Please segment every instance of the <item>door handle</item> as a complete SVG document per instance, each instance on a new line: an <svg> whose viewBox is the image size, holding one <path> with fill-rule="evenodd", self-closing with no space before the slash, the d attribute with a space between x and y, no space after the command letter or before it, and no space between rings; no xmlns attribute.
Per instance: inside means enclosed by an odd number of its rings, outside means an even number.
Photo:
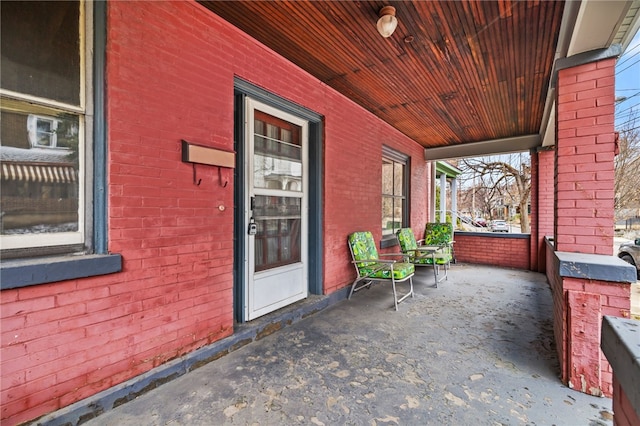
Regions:
<svg viewBox="0 0 640 426"><path fill-rule="evenodd" d="M248 235L256 235L257 233L257 225L254 220L253 217L251 217L249 222L248 229Z"/></svg>

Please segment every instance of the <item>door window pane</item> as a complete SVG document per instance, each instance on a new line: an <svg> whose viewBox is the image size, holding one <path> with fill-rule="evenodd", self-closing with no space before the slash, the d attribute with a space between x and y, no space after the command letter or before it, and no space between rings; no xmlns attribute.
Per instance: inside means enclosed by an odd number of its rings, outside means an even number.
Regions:
<svg viewBox="0 0 640 426"><path fill-rule="evenodd" d="M255 270L260 271L301 261L301 235L300 231L301 217L301 198L291 197L255 196L254 219L257 225L257 233L255 237Z"/></svg>
<svg viewBox="0 0 640 426"><path fill-rule="evenodd" d="M295 191L300 192L302 188L302 148L300 144L301 127L261 112L256 110L254 124L254 187Z"/></svg>

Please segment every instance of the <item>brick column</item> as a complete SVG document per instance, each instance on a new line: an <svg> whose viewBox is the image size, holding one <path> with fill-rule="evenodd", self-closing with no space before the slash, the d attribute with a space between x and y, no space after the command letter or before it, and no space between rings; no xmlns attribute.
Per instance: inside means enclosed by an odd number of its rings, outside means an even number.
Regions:
<svg viewBox="0 0 640 426"><path fill-rule="evenodd" d="M530 182L531 186L530 197L530 210L531 214L530 227L530 257L529 262L531 271L539 271L539 265L538 252L539 248L538 243L539 238L538 225L538 200L539 196L538 183L538 153L534 150L530 150L531 166L531 178Z"/></svg>
<svg viewBox="0 0 640 426"><path fill-rule="evenodd" d="M592 62L584 61L585 56L567 59L558 72L557 93L554 210L554 226L555 258L557 262L548 276L556 294L561 297L554 298L554 325L563 328L561 333L556 330L556 343L560 349L561 376L568 386L589 394L611 396L613 390L611 368L599 349L601 315L628 317L630 305L630 282L635 280L635 270L613 255L614 206L614 154L615 148L614 119L614 101L615 59L612 52L606 58L596 56L604 52L588 52L587 56L594 58ZM568 65L575 60L581 60L579 65ZM540 192L545 191L539 181Z"/></svg>
<svg viewBox="0 0 640 426"><path fill-rule="evenodd" d="M557 129L555 195L555 246L557 251L611 255L613 250L614 200L614 91L615 59L610 58L558 71L557 89Z"/></svg>
<svg viewBox="0 0 640 426"><path fill-rule="evenodd" d="M554 150L551 148L538 151L532 154L532 224L531 243L532 269L541 272L546 272L546 262L544 237L554 235L554 173L555 155ZM533 183L535 178L535 186ZM533 209L535 204L535 212Z"/></svg>

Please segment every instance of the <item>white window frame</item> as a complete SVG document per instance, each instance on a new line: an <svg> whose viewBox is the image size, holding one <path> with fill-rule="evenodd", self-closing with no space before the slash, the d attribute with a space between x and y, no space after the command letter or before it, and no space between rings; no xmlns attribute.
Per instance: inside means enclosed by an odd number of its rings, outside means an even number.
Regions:
<svg viewBox="0 0 640 426"><path fill-rule="evenodd" d="M92 90L86 90L92 86L92 67L93 13L93 2L81 0L79 13L80 87L79 105L73 105L0 88L0 96L22 102L26 105L34 105L34 109L51 111L53 116L57 113L64 113L78 116L78 160L79 164L78 171L78 231L65 232L11 235L0 235L0 249L4 250L21 249L30 249L42 247L74 246L84 244L87 234L86 225L91 222L90 209L86 208L88 196L87 188L91 188L92 182L91 177L86 174L87 166L86 161L90 161L91 153L90 145L92 140L93 124L92 112L93 108ZM50 121L51 117L33 115Z"/></svg>

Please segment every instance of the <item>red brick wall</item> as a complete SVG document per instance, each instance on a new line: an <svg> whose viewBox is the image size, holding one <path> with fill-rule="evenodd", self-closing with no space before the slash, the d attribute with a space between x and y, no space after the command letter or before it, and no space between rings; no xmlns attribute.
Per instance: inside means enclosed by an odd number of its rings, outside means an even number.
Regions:
<svg viewBox="0 0 640 426"><path fill-rule="evenodd" d="M554 170L555 154L553 150L538 152L538 186L539 190L538 199L538 230L542 240L547 236L552 236L554 231Z"/></svg>
<svg viewBox="0 0 640 426"><path fill-rule="evenodd" d="M530 182L531 186L530 197L530 209L531 213L530 234L530 267L532 271L539 271L540 266L539 253L541 253L541 240L538 234L538 204L539 192L538 187L539 185L538 154L535 150L531 150L531 178Z"/></svg>
<svg viewBox="0 0 640 426"><path fill-rule="evenodd" d="M589 292L568 290L565 293L567 316L567 334L569 341L567 347L568 373L568 386L582 392L596 396L602 396L601 352L600 347L601 336L599 327L600 319L600 298L598 294ZM564 279L563 284L567 284L568 279Z"/></svg>
<svg viewBox="0 0 640 426"><path fill-rule="evenodd" d="M537 222L536 233L537 239L536 244L537 270L543 273L546 269L546 258L545 253L546 245L544 241L545 236L554 236L554 167L555 155L553 150L541 151L537 153L537 166L538 170L537 179L537 219L532 222Z"/></svg>
<svg viewBox="0 0 640 426"><path fill-rule="evenodd" d="M457 261L465 263L484 264L530 270L530 235L524 235L520 238L516 238L495 234L468 233L456 232L454 237L455 241L454 246L455 256Z"/></svg>
<svg viewBox="0 0 640 426"><path fill-rule="evenodd" d="M422 228L428 217L429 168L423 159L423 149L373 116L195 3L191 2L108 2L107 75L109 251L123 254L123 271L117 274L3 291L1 300L2 330L2 419L9 424L25 421L80 400L233 332L233 179L229 170L222 171L231 180L226 188L220 186L216 167L197 166L200 187L192 183L192 166L180 161L180 139L229 150L233 150L233 80L235 75L324 115L324 290L327 294L347 285L355 275L348 261L347 234L367 228L380 238L382 143L411 156L411 225Z"/></svg>
<svg viewBox="0 0 640 426"><path fill-rule="evenodd" d="M326 117L326 127L324 225L325 232L324 261L325 293L330 293L352 282L355 277L355 271L352 265L346 261L350 256L346 241L348 235L354 231L370 230L378 242L381 237L381 163L382 143L413 157L410 162L411 180L410 226L415 229L423 229L427 221L429 169L423 159L424 152L421 147L407 139L399 136L397 132L371 115L357 113L358 107L338 95L333 95L335 104L340 106L346 112L340 116ZM354 141L367 141L363 143L354 143ZM350 117L346 121L343 117Z"/></svg>
<svg viewBox="0 0 640 426"><path fill-rule="evenodd" d="M570 340L567 357L569 365L568 379L574 387L586 393L594 393L589 390L597 383L603 394L610 397L613 393L612 380L612 370L606 358L600 349L600 334L602 317L606 315L629 318L630 314L630 285L626 283L615 283L604 281L579 279L564 277L563 282L563 288L567 303L566 307L568 318L567 336ZM601 366L598 372L593 371L594 364ZM596 382L598 375L602 380Z"/></svg>
<svg viewBox="0 0 640 426"><path fill-rule="evenodd" d="M568 379L568 373L566 353L567 353L567 340L566 336L567 324L567 319L565 297L562 285L562 279L559 274L559 261L553 249L553 243L545 242L546 266L546 276L549 283L553 299L553 308L554 338L556 345L556 349L561 370L561 379L563 383L567 383Z"/></svg>
<svg viewBox="0 0 640 426"><path fill-rule="evenodd" d="M613 243L614 160L614 87L615 59L608 59L558 71L556 171L556 206L555 235L556 249L560 251L611 255Z"/></svg>
<svg viewBox="0 0 640 426"><path fill-rule="evenodd" d="M614 422L615 426L635 426L640 425L640 418L637 413L619 382L615 374L613 376L613 400Z"/></svg>
<svg viewBox="0 0 640 426"><path fill-rule="evenodd" d="M600 349L600 335L602 316L607 315L628 318L630 314L630 284L565 277L559 275L558 260L552 250L547 250L547 278L550 284L554 303L554 334L561 367L561 380L573 388L589 394L611 396L613 392L613 377L611 367Z"/></svg>

